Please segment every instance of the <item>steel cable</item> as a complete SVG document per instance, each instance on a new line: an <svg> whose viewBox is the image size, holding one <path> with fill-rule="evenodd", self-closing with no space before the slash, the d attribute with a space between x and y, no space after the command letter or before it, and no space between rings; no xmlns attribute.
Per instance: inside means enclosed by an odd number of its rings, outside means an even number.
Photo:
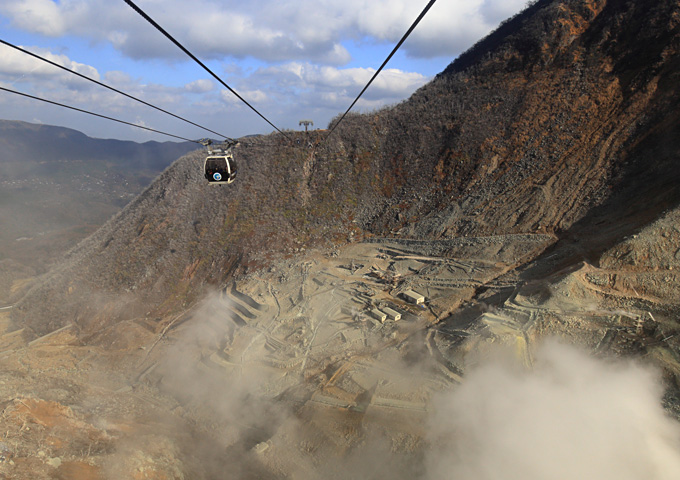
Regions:
<svg viewBox="0 0 680 480"><path fill-rule="evenodd" d="M372 83L388 62L401 46L434 4L437 0L430 0L426 6L410 27L385 60L369 81L339 120L333 126L325 138L329 138L332 133L341 122Z"/></svg>
<svg viewBox="0 0 680 480"><path fill-rule="evenodd" d="M224 138L228 140L233 141L230 137L219 133L191 121L154 105L101 82L92 78L76 72L34 53L12 44L4 40L0 39L0 43L10 47L63 70L115 92L145 105L172 116L183 121Z"/></svg>
<svg viewBox="0 0 680 480"><path fill-rule="evenodd" d="M290 137L277 127L226 83L211 70L202 62L150 17L139 7L130 0L124 0L129 6L158 30L171 41L187 55L211 75L215 79L255 112L258 115L276 130L290 140Z"/></svg>

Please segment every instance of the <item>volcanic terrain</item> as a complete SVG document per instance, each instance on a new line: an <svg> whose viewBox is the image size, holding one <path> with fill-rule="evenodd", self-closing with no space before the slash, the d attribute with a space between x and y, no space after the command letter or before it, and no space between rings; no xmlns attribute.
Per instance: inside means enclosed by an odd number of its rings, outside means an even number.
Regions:
<svg viewBox="0 0 680 480"><path fill-rule="evenodd" d="M0 310L0 399L3 403L0 474L15 479L420 478L674 478L680 466L680 278L680 121L680 3L675 0L540 0L500 26L403 103L374 113L349 115L329 138L324 130L296 134L292 143L277 135L248 139L236 151L240 169L237 182L227 187L208 186L201 172L203 151L181 157L117 215L73 249L47 273L32 280L21 300Z"/></svg>

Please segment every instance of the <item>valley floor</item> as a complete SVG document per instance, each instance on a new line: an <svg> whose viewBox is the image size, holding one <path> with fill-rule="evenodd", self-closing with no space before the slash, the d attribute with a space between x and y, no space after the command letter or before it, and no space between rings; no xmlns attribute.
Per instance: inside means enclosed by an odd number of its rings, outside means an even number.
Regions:
<svg viewBox="0 0 680 480"><path fill-rule="evenodd" d="M637 289L633 277L643 275L645 285L656 285L650 278L668 276L668 269L625 271L580 262L560 270L561 252L540 255L555 239L546 235L513 235L428 242L396 239L378 239L284 261L222 288L184 314L157 322L143 318L118 324L91 341L82 341L72 325L25 344L20 331L6 332L0 337L0 397L3 401L0 422L0 478L109 479L242 478L347 478L342 462L365 464L380 452L391 461L375 479L387 472L394 478L415 478L422 474L425 451L424 433L432 407L432 399L464 382L466 372L500 349L508 351L521 368L532 368L536 348L549 337L580 345L596 356L633 356L660 368L668 380L680 375L679 327L669 305L660 300L663 292ZM677 398L672 388L666 397L668 412L678 412ZM0 327L7 329L8 311L0 311ZM408 295L422 295L424 302L413 304ZM548 271L552 274L530 278L531 272Z"/></svg>

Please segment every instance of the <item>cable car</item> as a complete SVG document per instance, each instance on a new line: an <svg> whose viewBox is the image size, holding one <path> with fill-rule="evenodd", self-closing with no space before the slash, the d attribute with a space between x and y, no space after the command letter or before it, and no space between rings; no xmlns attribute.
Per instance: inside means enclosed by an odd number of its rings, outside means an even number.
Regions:
<svg viewBox="0 0 680 480"><path fill-rule="evenodd" d="M237 173L237 167L232 150L236 143L230 143L224 148L214 148L208 150L208 155L205 160L204 165L204 175L210 184L229 184L234 181Z"/></svg>

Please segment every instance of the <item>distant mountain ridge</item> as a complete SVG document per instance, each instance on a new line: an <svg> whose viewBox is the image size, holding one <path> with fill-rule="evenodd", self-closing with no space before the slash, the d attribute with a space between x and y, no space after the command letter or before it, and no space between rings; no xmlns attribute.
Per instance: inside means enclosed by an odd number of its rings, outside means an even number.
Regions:
<svg viewBox="0 0 680 480"><path fill-rule="evenodd" d="M121 167L145 170L150 169L159 171L166 167L168 158L175 159L201 146L187 142L164 142L150 141L143 143L111 139L99 139L90 137L76 130L63 127L29 123L20 121L0 120L0 170L7 163L39 161L53 162L68 161L83 161L112 162Z"/></svg>

